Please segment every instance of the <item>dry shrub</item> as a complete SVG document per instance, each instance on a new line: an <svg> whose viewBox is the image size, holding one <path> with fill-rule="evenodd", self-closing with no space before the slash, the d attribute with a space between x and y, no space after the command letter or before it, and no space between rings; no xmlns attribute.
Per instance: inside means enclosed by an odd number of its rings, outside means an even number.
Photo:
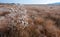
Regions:
<svg viewBox="0 0 60 37"><path fill-rule="evenodd" d="M5 12L6 11L2 12L0 10L0 16L4 16L10 13L10 12L7 11Z"/></svg>
<svg viewBox="0 0 60 37"><path fill-rule="evenodd" d="M58 33L56 32L60 31L59 29L59 28L56 27L54 22L50 20L47 20L46 23L45 28L47 32L46 33L47 37L59 37L59 34L60 32Z"/></svg>
<svg viewBox="0 0 60 37"><path fill-rule="evenodd" d="M34 21L36 24L40 24L44 22L44 19L41 17L36 17L35 16Z"/></svg>
<svg viewBox="0 0 60 37"><path fill-rule="evenodd" d="M1 17L0 20L0 32L4 32L8 30L8 21L5 17ZM7 29L6 30L6 28L7 28Z"/></svg>
<svg viewBox="0 0 60 37"><path fill-rule="evenodd" d="M16 7L15 10L13 7L11 12L7 12L3 13L1 11L0 15L3 15L3 16L0 17L0 35L5 35L2 37L60 37L60 29L55 25L57 25L56 22L59 22L52 19L56 19L57 21L56 17L54 18L50 15L54 15L49 13L48 15L48 13L44 13L44 15L41 11L41 16L37 15L40 14L38 12L40 11L35 12L30 10L28 12L26 11L25 10L23 6L22 11L20 7ZM34 10L36 10L35 8ZM11 7L10 6L10 8L11 8ZM16 10L16 8L17 8L17 9ZM20 10L19 11L19 9L20 9ZM26 12L27 12L27 13L26 14ZM30 12L31 12L31 13L30 14ZM36 15L36 13L37 13L37 14ZM4 14L5 14L6 15L4 15ZM46 15L46 16L45 17L45 15ZM42 18L42 16L43 16L43 17Z"/></svg>

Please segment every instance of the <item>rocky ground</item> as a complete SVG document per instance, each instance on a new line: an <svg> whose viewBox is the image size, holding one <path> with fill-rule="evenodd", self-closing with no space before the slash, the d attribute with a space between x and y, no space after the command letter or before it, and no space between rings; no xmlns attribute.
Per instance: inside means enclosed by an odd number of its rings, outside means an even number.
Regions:
<svg viewBox="0 0 60 37"><path fill-rule="evenodd" d="M16 4L12 5L7 4L9 5L5 4L6 5L1 4L0 7L0 37L60 37L60 6L58 5L21 5L17 4L15 5Z"/></svg>

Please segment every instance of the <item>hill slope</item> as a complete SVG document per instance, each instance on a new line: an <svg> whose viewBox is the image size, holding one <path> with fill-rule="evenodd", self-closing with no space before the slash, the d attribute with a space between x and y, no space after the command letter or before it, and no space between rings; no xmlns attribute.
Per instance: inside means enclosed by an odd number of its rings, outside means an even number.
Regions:
<svg viewBox="0 0 60 37"><path fill-rule="evenodd" d="M35 5L9 5L5 4L7 5L0 5L0 36L4 37L60 37L60 6L58 5L55 6L51 5L52 6L48 5L37 5L39 6ZM3 36L3 35L4 35L5 36Z"/></svg>

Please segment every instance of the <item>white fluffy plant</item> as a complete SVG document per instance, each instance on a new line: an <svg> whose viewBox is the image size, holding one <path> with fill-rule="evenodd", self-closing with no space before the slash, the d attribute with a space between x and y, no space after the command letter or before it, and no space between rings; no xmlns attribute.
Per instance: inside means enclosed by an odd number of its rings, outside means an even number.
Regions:
<svg viewBox="0 0 60 37"><path fill-rule="evenodd" d="M24 29L27 25L28 27L28 21L27 20L28 18L27 11L24 7L23 5L16 5L16 8L11 8L10 12L11 11L12 12L5 17L8 17L10 20L10 27L19 25L20 27L20 28ZM15 23L15 21L16 21L16 22ZM18 25L18 23L19 23L19 24ZM14 28L13 27L13 29L14 29Z"/></svg>

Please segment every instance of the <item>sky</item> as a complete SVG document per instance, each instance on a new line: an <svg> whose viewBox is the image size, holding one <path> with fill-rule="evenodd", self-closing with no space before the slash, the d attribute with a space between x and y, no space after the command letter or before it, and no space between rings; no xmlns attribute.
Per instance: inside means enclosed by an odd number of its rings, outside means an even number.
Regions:
<svg viewBox="0 0 60 37"><path fill-rule="evenodd" d="M51 3L60 2L60 0L0 0L0 3L15 3L26 4L47 4Z"/></svg>

